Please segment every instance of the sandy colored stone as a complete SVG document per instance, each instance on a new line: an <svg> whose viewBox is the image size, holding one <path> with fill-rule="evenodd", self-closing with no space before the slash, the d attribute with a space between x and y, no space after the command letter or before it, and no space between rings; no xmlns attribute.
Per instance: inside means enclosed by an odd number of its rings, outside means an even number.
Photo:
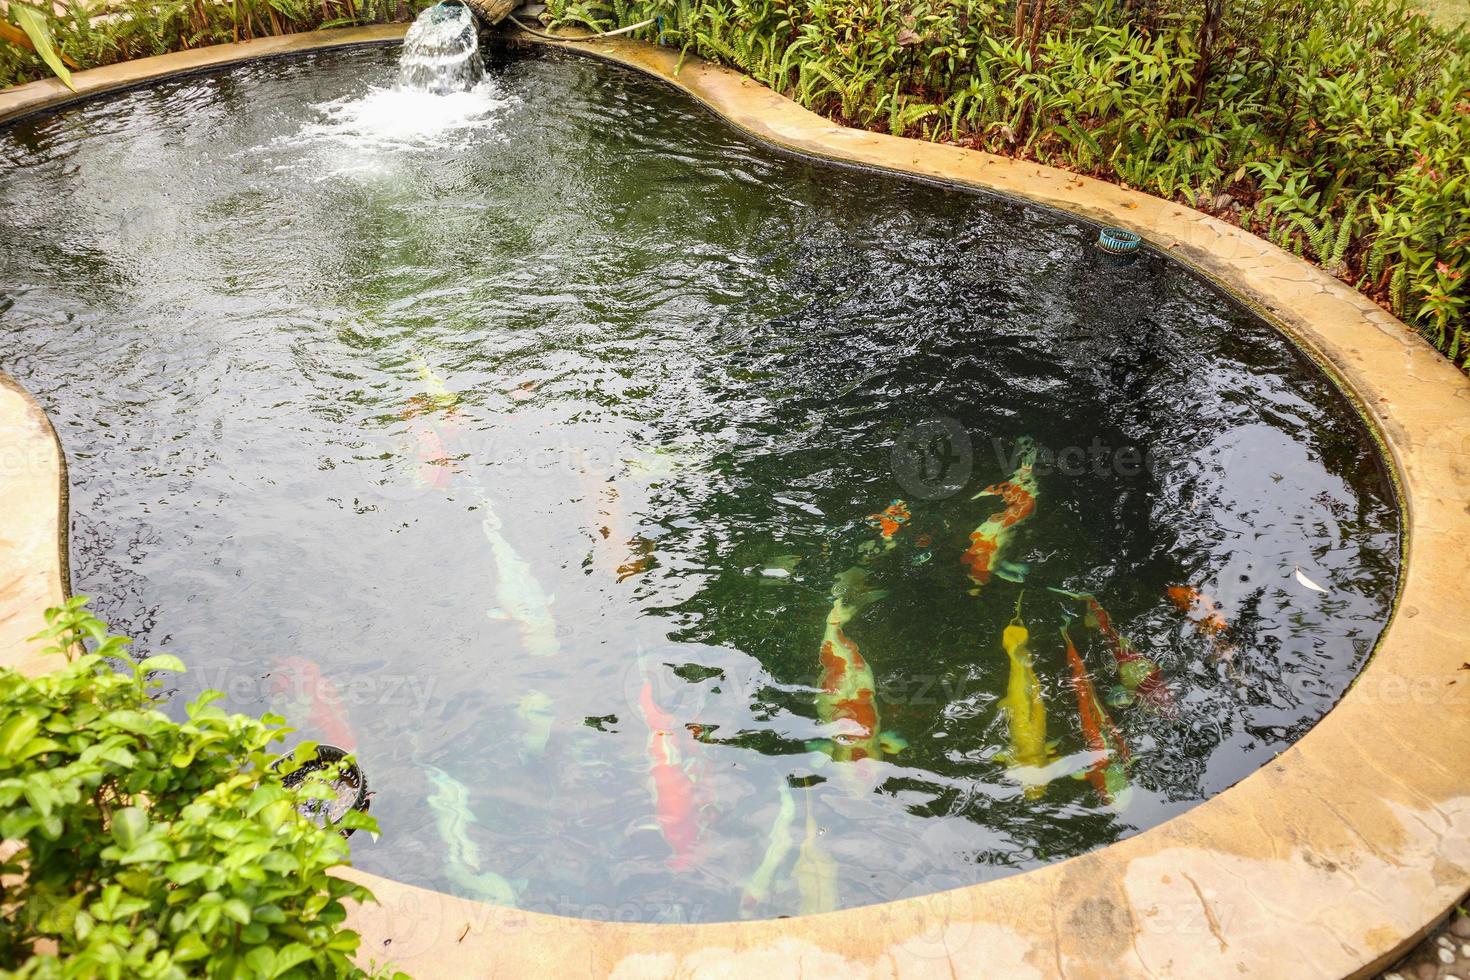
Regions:
<svg viewBox="0 0 1470 980"><path fill-rule="evenodd" d="M1369 976L1397 961L1470 887L1470 713L1465 708L1463 582L1470 531L1470 382L1410 330L1349 287L1237 227L1156 198L1024 161L842 128L733 72L691 58L676 72L677 52L621 39L564 47L639 70L674 85L758 140L801 154L985 188L1133 230L1244 300L1307 351L1350 393L1384 446L1404 499L1405 559L1399 604L1374 656L1338 707L1274 762L1180 817L1096 852L979 886L808 918L688 926L603 923L495 908L345 869L342 873L375 889L380 903L353 909L350 922L365 936L360 961L392 962L420 977L544 976L687 977L897 977ZM0 386L0 458L29 460L5 478L0 514L0 658L25 670L37 666L22 642L63 594L60 455L39 408L13 385ZM171 74L339 44L384 43L402 36L402 25L294 35L147 59L75 75L85 95ZM75 98L52 79L0 92L0 120L62 104ZM1432 960L1413 969L1425 978L1440 972Z"/></svg>

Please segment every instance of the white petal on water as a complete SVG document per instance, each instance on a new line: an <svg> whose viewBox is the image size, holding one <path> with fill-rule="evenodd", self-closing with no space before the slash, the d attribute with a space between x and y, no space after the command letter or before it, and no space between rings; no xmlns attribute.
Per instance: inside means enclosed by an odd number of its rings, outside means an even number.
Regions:
<svg viewBox="0 0 1470 980"><path fill-rule="evenodd" d="M1295 578L1301 585L1308 589L1321 593L1327 593L1329 590L1321 586L1305 575L1298 566L1295 570Z"/></svg>

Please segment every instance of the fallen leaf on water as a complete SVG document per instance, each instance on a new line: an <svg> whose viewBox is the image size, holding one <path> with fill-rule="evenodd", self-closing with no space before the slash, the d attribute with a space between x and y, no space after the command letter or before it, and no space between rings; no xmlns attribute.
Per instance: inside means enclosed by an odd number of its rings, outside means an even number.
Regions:
<svg viewBox="0 0 1470 980"><path fill-rule="evenodd" d="M1329 591L1315 582L1305 575L1298 565L1295 569L1295 578L1299 583L1310 590L1325 594Z"/></svg>

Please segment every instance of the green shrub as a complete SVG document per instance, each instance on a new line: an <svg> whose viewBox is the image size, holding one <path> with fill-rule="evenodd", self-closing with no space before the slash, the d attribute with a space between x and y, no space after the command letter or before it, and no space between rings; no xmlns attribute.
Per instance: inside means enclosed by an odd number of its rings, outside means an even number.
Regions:
<svg viewBox="0 0 1470 980"><path fill-rule="evenodd" d="M67 663L34 679L0 668L0 838L21 845L0 862L0 968L21 977L287 977L362 976L350 960L360 937L344 927L344 899L371 900L368 890L327 874L327 868L347 863L348 845L340 834L320 828L298 815L297 803L331 792L317 781L286 789L268 747L286 732L279 717L252 718L226 713L211 703L221 695L210 691L188 706L186 722L175 722L157 708L154 674L184 670L173 656L154 656L119 672L111 664L126 660L124 638L113 637L78 598L46 613L49 627L41 636ZM351 812L343 825L374 829L371 818Z"/></svg>
<svg viewBox="0 0 1470 980"><path fill-rule="evenodd" d="M601 29L663 17L641 35L739 68L781 93L848 124L1021 156L1115 181L1218 214L1324 266L1404 317L1460 366L1470 353L1470 36L1446 30L1398 0L1025 0L764 0L551 0L550 11L561 22Z"/></svg>
<svg viewBox="0 0 1470 980"><path fill-rule="evenodd" d="M233 0L227 3L144 0L115 0L101 4L80 0L67 0L54 6L49 1L30 5L46 12L50 31L62 53L86 69L128 60L203 46L324 28L408 20L434 0ZM46 78L52 72L38 55L20 45L0 40L0 87ZM21 3L12 3L9 18L13 23ZM0 10L0 22L8 16Z"/></svg>

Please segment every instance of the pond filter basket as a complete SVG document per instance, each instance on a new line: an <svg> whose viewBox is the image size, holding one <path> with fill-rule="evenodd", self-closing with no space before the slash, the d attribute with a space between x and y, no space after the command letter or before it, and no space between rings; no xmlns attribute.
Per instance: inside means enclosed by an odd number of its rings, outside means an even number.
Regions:
<svg viewBox="0 0 1470 980"><path fill-rule="evenodd" d="M346 766L329 784L336 794L335 799L310 801L301 805L298 810L303 816L322 827L336 825L351 809L366 813L369 808L367 777L355 762ZM283 776L282 783L287 787L299 786L312 772L319 772L341 761L350 754L343 748L321 743L317 746L315 758L308 760L295 770ZM352 828L345 828L340 831L344 837L351 836Z"/></svg>
<svg viewBox="0 0 1470 980"><path fill-rule="evenodd" d="M1117 228L1105 227L1099 233L1097 244L1100 249L1113 255L1131 255L1139 249L1141 242L1141 237L1134 233Z"/></svg>

